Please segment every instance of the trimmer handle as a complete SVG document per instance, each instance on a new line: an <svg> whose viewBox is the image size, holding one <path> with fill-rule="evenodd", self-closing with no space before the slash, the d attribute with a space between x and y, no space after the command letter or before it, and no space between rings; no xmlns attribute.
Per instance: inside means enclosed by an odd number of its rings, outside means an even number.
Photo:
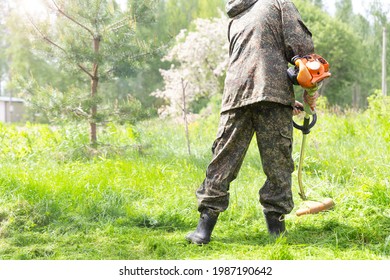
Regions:
<svg viewBox="0 0 390 280"><path fill-rule="evenodd" d="M312 116L312 120L310 123L310 115L306 113L305 117L304 118L304 122L302 126L294 122L296 121L293 121L293 126L297 129L301 130L304 135L305 133L305 135L310 133L310 129L315 125L317 121L317 116L315 112ZM303 108L299 107L297 107L298 109L303 111Z"/></svg>

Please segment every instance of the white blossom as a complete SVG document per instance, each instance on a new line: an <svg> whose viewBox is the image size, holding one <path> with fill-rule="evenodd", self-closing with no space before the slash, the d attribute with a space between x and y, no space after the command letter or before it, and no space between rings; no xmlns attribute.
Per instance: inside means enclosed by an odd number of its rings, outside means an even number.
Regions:
<svg viewBox="0 0 390 280"><path fill-rule="evenodd" d="M175 38L176 42L173 47L163 59L163 60L172 62L171 68L166 70L160 69L160 72L164 80L165 87L151 94L167 101L168 105L160 108L159 112L161 116L170 116L182 114L183 108L183 87L185 87L185 97L188 105L199 97L209 97L216 94L221 94L223 89L223 80L225 75L228 62L228 53L227 30L228 18L222 15L220 18L206 19L198 19L194 21L194 31L182 30Z"/></svg>

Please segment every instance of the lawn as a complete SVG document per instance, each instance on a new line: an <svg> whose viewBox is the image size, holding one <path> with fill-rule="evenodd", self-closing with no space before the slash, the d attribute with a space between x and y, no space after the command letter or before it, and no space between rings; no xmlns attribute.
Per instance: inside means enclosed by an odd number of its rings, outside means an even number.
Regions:
<svg viewBox="0 0 390 280"><path fill-rule="evenodd" d="M329 109L321 109L318 113L318 123L309 135L304 166L303 180L309 199L333 198L336 204L334 209L319 214L297 217L295 212L302 202L298 195L297 173L292 174L296 208L286 219L289 235L275 240L269 238L258 198L258 190L265 180L254 138L238 178L231 184L231 200L228 210L221 214L210 244L206 246L189 245L183 237L195 228L199 215L196 210L195 190L202 182L211 154L211 145L216 132L217 114L200 118L190 124L191 155L188 154L183 125L172 120L149 120L132 126L106 125L99 130L99 150L90 149L88 143L87 126L80 124L53 126L38 124L12 125L0 124L0 260L38 259L53 260L188 260L230 259L245 260L265 259L274 260L377 260L390 259L390 109L388 100L376 96L370 102L370 108L363 112L350 110L342 113ZM298 163L301 134L294 130L294 158Z"/></svg>

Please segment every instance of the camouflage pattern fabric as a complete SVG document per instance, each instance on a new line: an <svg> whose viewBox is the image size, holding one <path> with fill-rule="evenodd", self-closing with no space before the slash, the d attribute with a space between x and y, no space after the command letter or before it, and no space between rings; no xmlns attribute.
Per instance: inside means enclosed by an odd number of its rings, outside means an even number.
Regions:
<svg viewBox="0 0 390 280"><path fill-rule="evenodd" d="M198 200L198 209L201 213L205 209L221 212L227 209L229 202L229 185L237 176L250 143L255 133L262 162L263 170L267 177L265 184L260 189L259 194L264 213L275 212L282 214L290 213L294 207L291 189L291 174L295 168L292 158L292 107L295 102L293 87L287 76L288 63L296 55L305 55L314 52L311 34L303 22L298 11L291 1L283 0L229 0L227 4L227 13L231 17L228 36L230 47L230 60L225 83L220 120L217 136L212 148L213 157L207 169L206 177L196 193Z"/></svg>
<svg viewBox="0 0 390 280"><path fill-rule="evenodd" d="M233 17L237 15L248 8L250 6L259 0L229 0L226 5L226 10L229 17Z"/></svg>
<svg viewBox="0 0 390 280"><path fill-rule="evenodd" d="M283 214L290 213L294 207L291 189L291 174L294 170L294 163L291 155L292 151L292 107L271 102L262 102L229 111L221 114L217 137L212 146L213 158L207 169L205 180L196 193L198 200L198 209L201 213L205 209L210 209L216 212L221 212L227 209L229 201L229 185L237 176L250 143L255 133L262 162L263 170L268 178L260 190L260 200L265 212L271 211Z"/></svg>
<svg viewBox="0 0 390 280"><path fill-rule="evenodd" d="M230 46L230 60L226 78L222 104L222 112L247 105L262 101L270 101L292 106L295 101L293 87L286 74L288 64L295 55L305 55L315 52L310 32L303 22L300 15L292 1L278 0L230 0L227 4L227 13L232 16L229 26L228 35Z"/></svg>

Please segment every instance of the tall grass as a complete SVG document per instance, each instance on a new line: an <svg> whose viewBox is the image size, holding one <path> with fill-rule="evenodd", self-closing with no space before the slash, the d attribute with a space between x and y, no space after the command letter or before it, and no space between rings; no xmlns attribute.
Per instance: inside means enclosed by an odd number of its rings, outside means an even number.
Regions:
<svg viewBox="0 0 390 280"><path fill-rule="evenodd" d="M318 113L318 122L309 136L304 167L304 184L310 199L333 198L337 204L333 210L311 216L295 217L294 212L287 216L288 236L275 241L268 237L258 198L258 190L265 180L255 142L252 143L238 178L232 183L229 209L222 214L213 234L213 241L207 246L192 246L183 237L196 226L197 218L195 191L202 181L211 155L210 147L216 132L218 118L216 114L193 122L190 127L192 155L188 156L184 128L181 124L166 120L151 120L132 126L106 125L100 133L100 149L96 151L88 147L87 128L81 125L70 125L58 127L30 124L18 126L0 124L0 259L389 259L390 249L390 146L389 101L378 96L370 99L370 108L363 112L350 111L342 114L324 110ZM295 130L294 159L298 159L301 134ZM300 206L296 173L293 173L296 208Z"/></svg>

